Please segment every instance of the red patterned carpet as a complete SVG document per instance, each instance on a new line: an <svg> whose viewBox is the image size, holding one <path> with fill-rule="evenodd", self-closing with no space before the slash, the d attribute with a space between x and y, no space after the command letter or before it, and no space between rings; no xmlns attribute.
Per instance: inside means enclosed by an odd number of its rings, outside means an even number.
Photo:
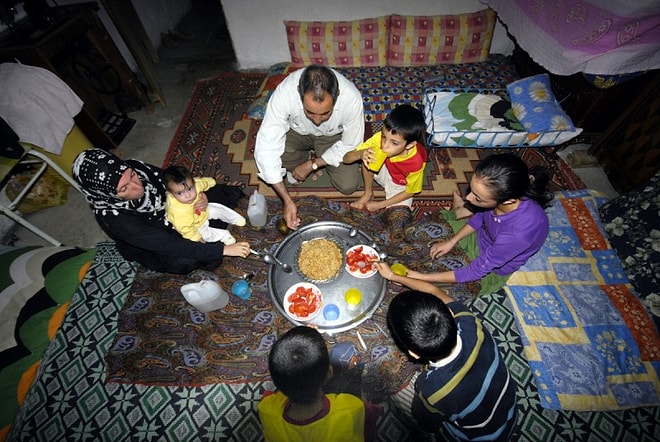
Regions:
<svg viewBox="0 0 660 442"><path fill-rule="evenodd" d="M274 195L272 189L259 180L253 155L255 139L261 121L246 118L247 109L257 96L266 74L253 73L225 72L214 78L202 80L198 82L166 156L163 166L176 164L188 166L198 176L211 176L226 180L240 180L246 184L248 193L255 189L266 195ZM509 151L504 149L433 148L430 152L422 194L416 197L421 200L435 200L450 201L453 190L458 189L464 194L475 164L482 158L495 152ZM568 190L585 188L584 184L571 170L566 163L549 149L514 149L529 165L546 164L554 171L552 190ZM334 190L322 169L309 178L305 183L289 190L293 196L317 195L325 198L338 199L351 199ZM381 129L380 122L368 122L366 129L367 135Z"/></svg>

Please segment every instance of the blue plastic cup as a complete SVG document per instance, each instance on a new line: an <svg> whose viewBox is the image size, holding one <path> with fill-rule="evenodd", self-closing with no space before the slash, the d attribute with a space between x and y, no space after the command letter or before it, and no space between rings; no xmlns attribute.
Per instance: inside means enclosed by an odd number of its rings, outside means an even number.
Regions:
<svg viewBox="0 0 660 442"><path fill-rule="evenodd" d="M242 299L249 299L251 296L251 290L247 281L243 279L239 279L233 283L232 288L232 293Z"/></svg>
<svg viewBox="0 0 660 442"><path fill-rule="evenodd" d="M324 307L323 312L324 318L329 321L333 321L338 319L339 315L339 309L337 305L333 304L329 304Z"/></svg>

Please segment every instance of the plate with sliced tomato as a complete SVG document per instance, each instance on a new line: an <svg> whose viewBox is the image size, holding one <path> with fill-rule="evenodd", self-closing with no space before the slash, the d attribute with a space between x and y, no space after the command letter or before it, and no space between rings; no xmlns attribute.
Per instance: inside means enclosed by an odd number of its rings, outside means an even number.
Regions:
<svg viewBox="0 0 660 442"><path fill-rule="evenodd" d="M372 263L379 260L378 252L372 247L365 245L356 245L347 250L346 255L346 262L345 267L348 273L353 276L359 278L367 278L373 276L377 271L372 265Z"/></svg>
<svg viewBox="0 0 660 442"><path fill-rule="evenodd" d="M322 294L319 288L314 284L306 282L301 282L290 287L285 294L283 304L285 312L293 319L299 321L308 321L314 318L321 311L322 299Z"/></svg>

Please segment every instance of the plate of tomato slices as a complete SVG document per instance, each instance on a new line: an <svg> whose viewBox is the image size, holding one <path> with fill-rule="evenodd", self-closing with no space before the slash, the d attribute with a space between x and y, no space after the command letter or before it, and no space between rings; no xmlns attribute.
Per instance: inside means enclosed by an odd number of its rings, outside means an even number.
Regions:
<svg viewBox="0 0 660 442"><path fill-rule="evenodd" d="M353 276L359 278L367 278L373 276L377 271L372 265L372 263L379 260L378 252L372 247L365 245L356 245L347 250L346 255L346 263L345 267L348 273Z"/></svg>
<svg viewBox="0 0 660 442"><path fill-rule="evenodd" d="M285 293L283 304L285 312L292 318L298 321L308 321L314 318L321 310L322 298L322 294L319 288L315 284L304 282L292 285Z"/></svg>

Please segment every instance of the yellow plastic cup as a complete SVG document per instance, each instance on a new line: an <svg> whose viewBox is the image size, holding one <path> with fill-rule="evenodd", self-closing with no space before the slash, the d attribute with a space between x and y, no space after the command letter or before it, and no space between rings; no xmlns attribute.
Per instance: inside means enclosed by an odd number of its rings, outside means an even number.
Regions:
<svg viewBox="0 0 660 442"><path fill-rule="evenodd" d="M375 157L374 161L370 162L368 165L369 170L374 172L378 172L382 167L384 163L387 158L387 153L382 150L383 149L377 148L373 148Z"/></svg>
<svg viewBox="0 0 660 442"><path fill-rule="evenodd" d="M347 309L352 311L357 309L362 299L362 295L360 290L356 288L348 288L345 293L345 300L347 305Z"/></svg>
<svg viewBox="0 0 660 442"><path fill-rule="evenodd" d="M391 265L391 270L396 274L400 276L406 276L408 272L407 268L402 264L400 263L395 263Z"/></svg>

